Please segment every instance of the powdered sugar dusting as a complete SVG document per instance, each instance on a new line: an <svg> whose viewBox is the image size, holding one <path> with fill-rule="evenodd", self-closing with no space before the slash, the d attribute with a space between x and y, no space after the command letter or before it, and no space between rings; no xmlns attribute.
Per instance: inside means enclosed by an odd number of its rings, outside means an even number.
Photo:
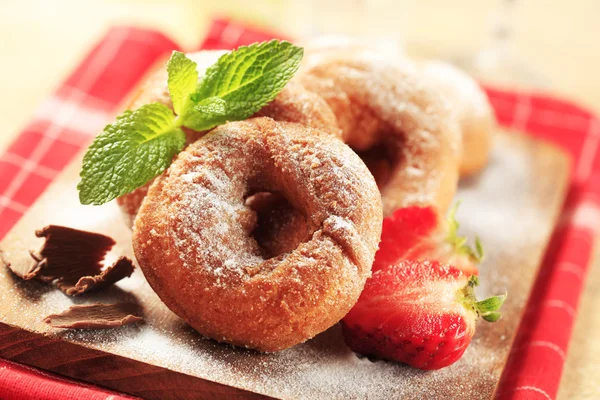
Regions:
<svg viewBox="0 0 600 400"><path fill-rule="evenodd" d="M207 358L203 351L209 351L211 367L204 366L230 384L280 398L332 399L395 398L415 399L449 397L468 398L490 397L500 371L494 368L506 355L511 335L517 323L510 315L493 325L480 322L473 343L459 362L448 368L439 371L425 372L383 361L372 362L366 358L359 358L344 345L338 325L310 341L276 354L255 354L205 342L195 349L205 362ZM528 153L501 138L490 166L477 181L464 182L458 196L463 202L459 217L465 232L481 234L488 253L488 261L482 266L481 277L483 285L479 290L481 296L509 291L513 301L525 302L525 294L518 294L506 271L510 266L502 265L500 260L509 258L501 254L509 250L513 255L526 245L522 237L527 231L530 239L538 243L549 232L540 230L535 226L545 214L538 204L531 203L523 185L528 185L534 177L528 174L532 171ZM344 228L345 221L333 220L333 227ZM519 227L520 239L516 240L512 227ZM238 360L232 365L231 359Z"/></svg>
<svg viewBox="0 0 600 400"><path fill-rule="evenodd" d="M209 187L194 184L193 173L183 175L182 179L186 183L181 185L182 198L180 208L181 212L170 216L174 225L181 227L181 234L174 235L176 246L185 267L200 265L211 266L191 256L190 250L194 249L194 254L198 254L206 258L222 260L221 263L214 264L213 273L217 275L222 275L224 269L241 275L243 266L257 264L263 261L257 254L248 253L241 251L237 248L233 248L221 239L230 236L237 225L238 216L247 211L245 206L241 201L233 202L226 192L228 180L223 171L210 174L204 174L208 182ZM213 221L212 227L206 225L206 220ZM198 244L209 244L199 249ZM219 218L206 218L207 214ZM202 207L197 206L200 202Z"/></svg>

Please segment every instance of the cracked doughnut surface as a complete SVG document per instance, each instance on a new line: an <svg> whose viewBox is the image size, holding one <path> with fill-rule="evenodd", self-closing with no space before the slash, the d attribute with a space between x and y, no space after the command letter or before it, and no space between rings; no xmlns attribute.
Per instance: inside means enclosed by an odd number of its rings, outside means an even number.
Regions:
<svg viewBox="0 0 600 400"><path fill-rule="evenodd" d="M264 351L281 350L302 342L325 330L340 320L356 302L370 273L382 226L381 198L374 179L358 156L347 146L330 134L294 123L277 122L269 118L254 118L245 121L229 123L215 129L183 151L165 173L151 186L135 220L133 242L135 256L149 283L166 305L199 332L219 341ZM257 222L256 212L244 201L250 196L261 192L276 193L286 199L292 207L304 217L306 228L296 248L268 259L252 234Z"/></svg>

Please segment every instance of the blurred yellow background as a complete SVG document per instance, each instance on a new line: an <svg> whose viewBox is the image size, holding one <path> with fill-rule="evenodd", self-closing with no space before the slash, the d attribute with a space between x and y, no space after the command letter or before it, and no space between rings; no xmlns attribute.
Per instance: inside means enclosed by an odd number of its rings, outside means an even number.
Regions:
<svg viewBox="0 0 600 400"><path fill-rule="evenodd" d="M346 33L387 35L403 42L409 53L428 56L443 56L473 53L489 41L490 20L501 1L497 0L394 0L295 0L121 0L0 0L0 61L1 65L0 86L4 94L0 111L0 146L27 120L33 109L61 80L108 27L114 24L134 24L161 29L185 48L195 48L208 26L211 16L228 15L278 29L283 32L296 36L315 33L315 27L321 31L341 31ZM549 90L600 112L600 79L596 76L600 68L600 2L596 0L524 0L514 2L514 55L547 81ZM369 4L368 13L363 12L364 2Z"/></svg>
<svg viewBox="0 0 600 400"><path fill-rule="evenodd" d="M162 30L184 47L190 49L196 47L207 29L211 16L227 15L279 30L293 36L312 34L319 30L379 36L386 35L402 42L410 54L445 57L452 55L472 54L489 40L490 21L498 7L500 0L397 0L370 0L368 12L353 12L365 0L312 0L302 1L280 0L68 0L46 1L0 0L0 85L3 95L0 101L0 151L27 121L36 107L59 83L95 41L113 24L137 24ZM600 113L600 0L522 0L514 2L513 46L516 58L546 81L545 90L570 99ZM595 267L588 281L558 398L600 399L600 340L596 339L600 330L600 314L593 307L600 302L600 268Z"/></svg>

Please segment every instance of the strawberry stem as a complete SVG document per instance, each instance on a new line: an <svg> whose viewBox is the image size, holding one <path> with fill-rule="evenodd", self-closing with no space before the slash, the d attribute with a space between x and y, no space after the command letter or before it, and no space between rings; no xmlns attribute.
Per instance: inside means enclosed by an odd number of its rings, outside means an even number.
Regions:
<svg viewBox="0 0 600 400"><path fill-rule="evenodd" d="M477 302L474 289L479 283L479 279L475 274L469 277L467 285L460 291L461 301L465 307L471 309L480 317L489 322L495 322L501 318L501 313L498 311L503 304L507 296L507 293L497 296L493 296Z"/></svg>
<svg viewBox="0 0 600 400"><path fill-rule="evenodd" d="M475 263L481 263L484 258L484 250L479 237L475 237L474 245L474 249L469 245L467 237L457 235L460 225L456 218L456 213L460 205L460 201L458 201L450 210L447 217L448 231L446 241L454 248L457 253L466 255Z"/></svg>

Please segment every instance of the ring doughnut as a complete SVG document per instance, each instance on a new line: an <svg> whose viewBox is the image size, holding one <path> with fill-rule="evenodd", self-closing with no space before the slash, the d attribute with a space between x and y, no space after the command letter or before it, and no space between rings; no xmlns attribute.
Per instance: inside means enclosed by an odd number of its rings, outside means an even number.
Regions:
<svg viewBox="0 0 600 400"><path fill-rule="evenodd" d="M289 82L273 101L261 109L256 115L270 117L278 121L294 122L323 130L337 136L341 135L335 116L325 101L315 94L306 90L300 83ZM142 86L130 102L128 108L134 109L148 103L157 102L164 104L172 109L172 105L167 86L167 69L163 67L149 75ZM145 185L116 199L128 226L133 226L133 221L146 194L151 183ZM210 65L214 64L225 51L213 50L215 51L202 51L185 55L196 62L199 75L202 76L204 72ZM188 145L206 134L206 131L200 132L185 128Z"/></svg>
<svg viewBox="0 0 600 400"><path fill-rule="evenodd" d="M269 352L284 349L311 338L339 321L355 303L368 277L381 232L382 216L380 195L373 177L357 155L333 135L298 124L275 121L269 118L255 118L244 121L228 123L213 130L179 154L173 164L151 186L135 220L133 238L135 256L149 283L166 305L199 332L223 342ZM248 196L262 192L278 193L303 215L307 228L302 236L293 238L293 250L266 259L251 234L256 224L256 214L244 201Z"/></svg>
<svg viewBox="0 0 600 400"><path fill-rule="evenodd" d="M462 133L462 152L459 169L460 176L469 176L479 171L487 164L492 144L492 136L496 123L493 111L486 94L473 78L450 64L438 61L427 61L422 64L420 69L425 78L451 106L452 111L454 112Z"/></svg>
<svg viewBox="0 0 600 400"><path fill-rule="evenodd" d="M461 149L461 140L459 128L450 111L435 90L426 83L413 63L404 63L355 44L319 47L313 52L310 43L305 46L304 62L295 78L305 87L321 96L329 105L335 114L345 142L361 155L375 176L381 191L384 215L388 215L398 208L414 205L433 205L442 213L446 211L456 190L458 177L458 162Z"/></svg>
<svg viewBox="0 0 600 400"><path fill-rule="evenodd" d="M311 57L304 62L312 65L319 64L321 57L327 57L328 53L342 48L346 50L354 49L360 51L368 46L372 51L376 51L380 54L386 54L393 62L420 74L427 83L448 104L458 123L462 136L462 149L459 164L459 173L461 177L472 175L482 169L488 162L494 128L496 124L493 110L484 91L472 77L450 64L439 61L428 61L416 63L410 59L400 49L384 46L380 43L368 43L343 36L325 36L307 43Z"/></svg>

